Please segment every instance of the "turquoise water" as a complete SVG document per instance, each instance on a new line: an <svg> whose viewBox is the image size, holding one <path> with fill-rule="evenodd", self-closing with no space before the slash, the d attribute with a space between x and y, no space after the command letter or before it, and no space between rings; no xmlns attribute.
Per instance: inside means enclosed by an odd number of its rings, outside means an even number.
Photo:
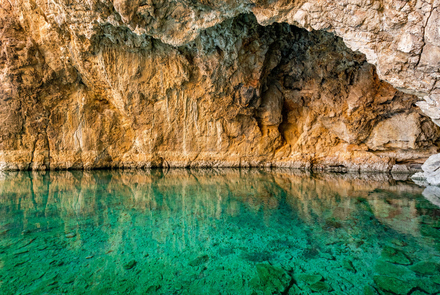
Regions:
<svg viewBox="0 0 440 295"><path fill-rule="evenodd" d="M391 176L378 174L367 175L329 174L308 175L288 170L230 170L109 171L32 173L28 172L0 174L0 294L322 294L437 294L440 290L440 209L422 197L422 189L411 182L394 180Z"/></svg>

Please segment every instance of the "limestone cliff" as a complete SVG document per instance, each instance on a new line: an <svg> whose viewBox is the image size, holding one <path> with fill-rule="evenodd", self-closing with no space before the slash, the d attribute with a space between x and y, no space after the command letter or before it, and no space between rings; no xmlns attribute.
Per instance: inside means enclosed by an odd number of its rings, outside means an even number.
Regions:
<svg viewBox="0 0 440 295"><path fill-rule="evenodd" d="M345 0L331 1L297 1L135 0L87 0L0 0L0 169L50 169L171 166L176 167L227 166L277 166L337 170L410 171L420 166L426 158L437 152L440 132L433 122L438 124L440 99L439 79L440 41L438 1ZM421 114L416 102L434 121ZM426 97L426 102L418 102L419 97Z"/></svg>

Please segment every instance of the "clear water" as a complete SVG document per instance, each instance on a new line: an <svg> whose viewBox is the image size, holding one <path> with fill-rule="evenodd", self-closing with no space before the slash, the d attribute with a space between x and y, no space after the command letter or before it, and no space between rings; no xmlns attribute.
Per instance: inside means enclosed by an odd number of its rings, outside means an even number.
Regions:
<svg viewBox="0 0 440 295"><path fill-rule="evenodd" d="M440 209L421 196L423 189L410 182L393 180L388 175L309 175L287 170L266 171L252 170L230 170L115 171L30 173L0 173L0 294L317 294L437 294L440 290Z"/></svg>

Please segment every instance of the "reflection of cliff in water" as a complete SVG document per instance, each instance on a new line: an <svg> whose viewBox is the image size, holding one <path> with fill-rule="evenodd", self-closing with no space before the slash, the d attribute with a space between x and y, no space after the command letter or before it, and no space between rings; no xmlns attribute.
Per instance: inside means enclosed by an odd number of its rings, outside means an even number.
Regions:
<svg viewBox="0 0 440 295"><path fill-rule="evenodd" d="M112 209L121 204L150 215L153 210L159 210L170 216L180 215L188 227L193 226L194 217L188 214L199 214L201 218L220 218L221 215L236 216L240 214L240 207L245 206L253 212L262 214L264 222L282 202L286 202L292 210L292 214L298 214L306 223L332 224L338 227L338 222L356 218L360 210L371 211L379 221L402 233L407 233L415 236L419 235L416 204L414 198L405 198L411 194L421 194L423 189L409 182L399 182L394 180L387 174L360 175L356 174L325 174L311 175L290 170L245 170L235 169L213 170L192 170L178 169L164 172L160 170L142 171L114 171L30 173L2 173L0 189L1 214L9 214L17 210L21 212L23 230L27 229L26 218L29 212L36 211L42 218L42 222L39 226L44 227L44 216L57 215L60 219L70 223L74 220L79 224L83 217L93 218L98 226L106 222ZM65 226L75 226L73 223Z"/></svg>
<svg viewBox="0 0 440 295"><path fill-rule="evenodd" d="M0 284L0 293L10 294L27 293L80 293L107 294L109 290L118 289L120 294L143 293L151 289L159 294L217 294L212 290L223 290L222 294L280 294L291 288L301 288L308 295L321 288L341 294L363 294L364 288L398 291L387 284L390 273L395 280L417 286L431 294L440 291L440 286L433 286L431 274L420 276L418 266L427 264L440 265L439 245L440 237L440 210L421 195L423 189L410 182L398 181L385 174L360 175L344 174L321 174L313 175L287 170L212 170L183 170L61 172L39 173L5 173L0 175L0 275L5 284ZM318 283L308 286L301 278L318 278Z"/></svg>

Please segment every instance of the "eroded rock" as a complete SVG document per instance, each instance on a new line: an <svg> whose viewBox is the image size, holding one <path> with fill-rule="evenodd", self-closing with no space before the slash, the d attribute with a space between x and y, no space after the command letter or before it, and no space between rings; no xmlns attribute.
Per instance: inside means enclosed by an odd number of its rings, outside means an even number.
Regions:
<svg viewBox="0 0 440 295"><path fill-rule="evenodd" d="M62 0L25 2L0 0L0 83L0 170L176 167L229 166L275 166L342 171L353 170L414 172L426 158L438 150L439 129L413 106L423 95L427 102L418 102L421 109L437 123L440 116L436 106L440 104L436 53L439 49L438 1L319 1L185 1L70 1ZM379 79L383 79L410 94L405 94ZM331 31L341 39L332 34L313 30ZM309 32L290 25L305 27Z"/></svg>

